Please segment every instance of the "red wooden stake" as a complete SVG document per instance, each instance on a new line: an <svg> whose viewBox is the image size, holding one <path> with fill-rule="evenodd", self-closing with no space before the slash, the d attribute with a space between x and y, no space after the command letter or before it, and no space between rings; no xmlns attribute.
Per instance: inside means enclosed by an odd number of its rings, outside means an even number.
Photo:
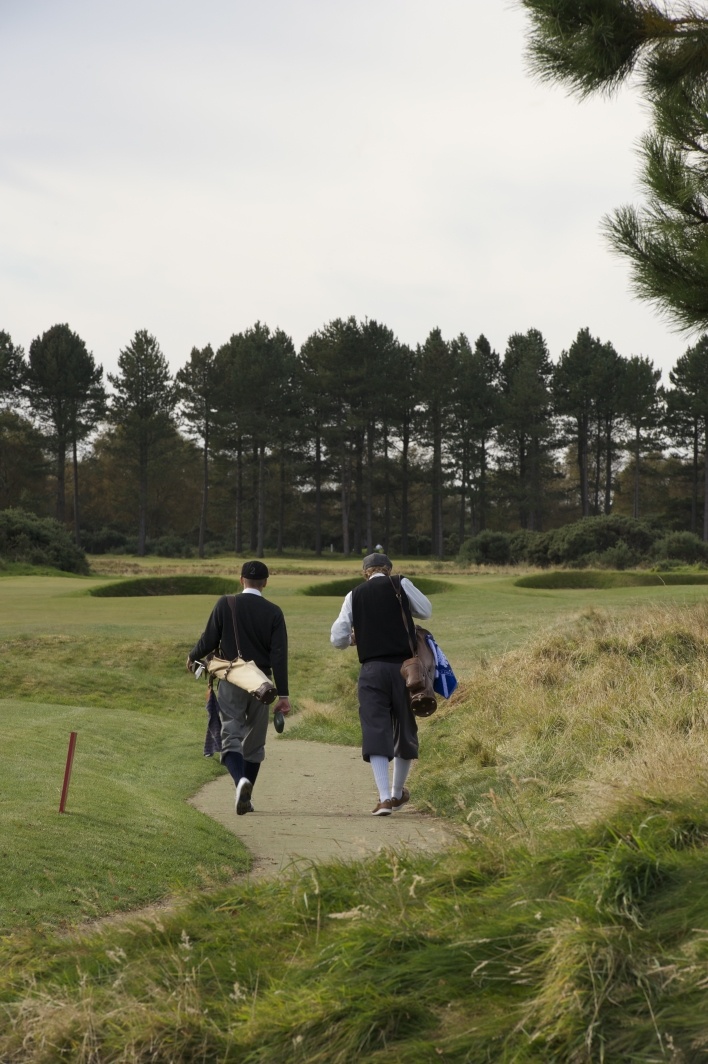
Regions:
<svg viewBox="0 0 708 1064"><path fill-rule="evenodd" d="M71 732L70 736L63 786L59 810L60 813L64 813L65 809L71 775L77 736L77 732Z"/></svg>

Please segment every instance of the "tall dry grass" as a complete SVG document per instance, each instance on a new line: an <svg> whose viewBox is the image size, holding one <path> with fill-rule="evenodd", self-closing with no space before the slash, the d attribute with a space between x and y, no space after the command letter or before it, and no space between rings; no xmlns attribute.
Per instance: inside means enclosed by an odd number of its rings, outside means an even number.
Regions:
<svg viewBox="0 0 708 1064"><path fill-rule="evenodd" d="M685 797L705 793L708 782L708 604L652 606L628 617L591 609L569 623L497 659L482 663L470 679L427 725L415 791L433 808L454 817L463 814L470 828L501 830L505 837L520 834L531 841L546 827L591 820L632 796Z"/></svg>

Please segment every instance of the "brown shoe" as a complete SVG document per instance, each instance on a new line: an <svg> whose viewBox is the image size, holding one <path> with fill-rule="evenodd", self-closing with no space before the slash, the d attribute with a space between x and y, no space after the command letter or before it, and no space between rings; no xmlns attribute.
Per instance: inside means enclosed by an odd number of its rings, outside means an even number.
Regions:
<svg viewBox="0 0 708 1064"><path fill-rule="evenodd" d="M372 811L372 815L379 816L391 815L393 808L391 799L386 799L386 800L378 802L376 806Z"/></svg>
<svg viewBox="0 0 708 1064"><path fill-rule="evenodd" d="M399 809L410 800L410 793L407 788L403 787L401 797L399 798L392 797L391 802L392 810L395 811Z"/></svg>

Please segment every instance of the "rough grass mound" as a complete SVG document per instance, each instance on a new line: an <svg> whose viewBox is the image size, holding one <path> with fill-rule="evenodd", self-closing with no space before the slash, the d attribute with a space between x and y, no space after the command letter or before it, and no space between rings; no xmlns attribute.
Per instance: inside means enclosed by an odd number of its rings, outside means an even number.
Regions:
<svg viewBox="0 0 708 1064"><path fill-rule="evenodd" d="M342 597L362 583L362 576L351 578L349 577L323 583L311 585L301 590L302 594L313 596L321 596ZM415 586L426 596L453 590L453 586L445 581L416 576L414 580Z"/></svg>
<svg viewBox="0 0 708 1064"><path fill-rule="evenodd" d="M622 587L640 587L676 585L708 584L708 573L695 572L669 572L663 573L651 572L596 570L560 570L551 572L526 575L517 579L514 585L522 588L559 590L566 589L595 589L599 590Z"/></svg>
<svg viewBox="0 0 708 1064"><path fill-rule="evenodd" d="M146 577L130 579L97 587L90 590L91 595L97 597L130 597L180 595L205 595L218 596L235 593L238 589L238 579L233 577L202 576L196 575L174 575L161 577Z"/></svg>

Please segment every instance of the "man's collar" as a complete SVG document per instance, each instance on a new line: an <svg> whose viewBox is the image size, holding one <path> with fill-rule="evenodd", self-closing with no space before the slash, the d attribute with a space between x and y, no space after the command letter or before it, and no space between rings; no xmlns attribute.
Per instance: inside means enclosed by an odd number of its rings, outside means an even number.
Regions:
<svg viewBox="0 0 708 1064"><path fill-rule="evenodd" d="M253 594L258 596L262 596L262 592L258 589L254 588L243 588L241 594Z"/></svg>

